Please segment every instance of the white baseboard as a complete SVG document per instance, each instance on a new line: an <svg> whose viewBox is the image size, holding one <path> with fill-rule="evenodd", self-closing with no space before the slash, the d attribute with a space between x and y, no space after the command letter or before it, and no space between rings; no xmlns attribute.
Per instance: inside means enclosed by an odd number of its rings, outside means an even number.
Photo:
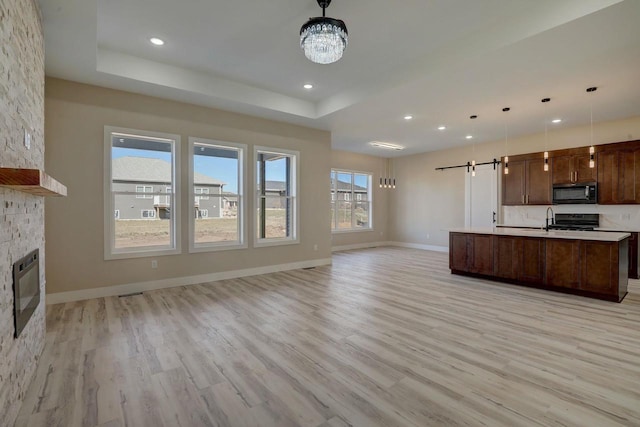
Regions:
<svg viewBox="0 0 640 427"><path fill-rule="evenodd" d="M449 253L449 249L447 246L443 246L427 245L414 243L398 242L389 242L388 244L391 246L395 246L409 248L424 250Z"/></svg>
<svg viewBox="0 0 640 427"><path fill-rule="evenodd" d="M197 284L235 278L251 276L325 265L330 265L332 261L331 258L320 259L245 269L198 275L157 280L125 284L120 285L73 291L54 293L46 295L46 304L48 305L83 300L103 297L107 297L173 287Z"/></svg>
<svg viewBox="0 0 640 427"><path fill-rule="evenodd" d="M370 242L368 243L363 243L347 245L337 246L333 246L331 249L332 252L352 250L359 249L371 248L383 246L389 246L391 242Z"/></svg>

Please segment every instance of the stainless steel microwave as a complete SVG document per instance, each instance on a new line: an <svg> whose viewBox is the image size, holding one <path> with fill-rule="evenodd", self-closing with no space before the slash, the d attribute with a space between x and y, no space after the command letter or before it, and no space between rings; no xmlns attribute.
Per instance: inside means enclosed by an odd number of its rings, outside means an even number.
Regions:
<svg viewBox="0 0 640 427"><path fill-rule="evenodd" d="M589 183L561 184L553 184L553 191L552 200L553 204L597 204L597 183L593 182Z"/></svg>

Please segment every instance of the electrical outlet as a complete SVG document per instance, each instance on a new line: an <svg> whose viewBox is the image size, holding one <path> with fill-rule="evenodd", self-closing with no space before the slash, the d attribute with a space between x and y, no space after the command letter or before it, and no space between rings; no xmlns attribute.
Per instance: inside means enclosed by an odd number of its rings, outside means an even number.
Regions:
<svg viewBox="0 0 640 427"><path fill-rule="evenodd" d="M151 263L151 268L153 269L157 269L158 265L158 264L157 260L152 260Z"/></svg>
<svg viewBox="0 0 640 427"><path fill-rule="evenodd" d="M316 251L318 250L318 245L316 244L313 245L313 250Z"/></svg>
<svg viewBox="0 0 640 427"><path fill-rule="evenodd" d="M430 234L428 233L427 232L426 239L430 239Z"/></svg>

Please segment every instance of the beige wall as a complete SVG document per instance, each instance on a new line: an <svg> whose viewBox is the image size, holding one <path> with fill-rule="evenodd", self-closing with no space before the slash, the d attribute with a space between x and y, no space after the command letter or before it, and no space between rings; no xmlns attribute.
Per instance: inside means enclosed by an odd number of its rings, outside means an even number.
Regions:
<svg viewBox="0 0 640 427"><path fill-rule="evenodd" d="M329 182L331 156L330 133L233 113L55 79L46 78L46 164L49 172L68 186L68 198L47 201L46 230L48 293L55 293L246 269L329 258L331 247L330 235ZM253 195L253 145L296 150L300 151L300 205L299 228L300 244L253 249L254 221L249 217L248 249L188 254L188 215L184 214L188 199L187 182L188 136L248 144L248 193ZM151 269L150 258L142 258L105 261L103 251L103 134L105 125L177 134L182 138L181 156L182 218L182 254L158 257L158 269ZM253 197L246 197L247 213L253 212L254 204Z"/></svg>
<svg viewBox="0 0 640 427"><path fill-rule="evenodd" d="M365 172L373 175L373 230L352 232L336 232L332 233L332 248L337 249L355 247L360 247L373 246L378 243L388 241L389 239L388 226L388 215L389 209L388 205L389 193L394 190L379 188L378 181L381 173L384 169L386 159L367 155L336 150L332 152L331 168L359 172Z"/></svg>
<svg viewBox="0 0 640 427"><path fill-rule="evenodd" d="M36 369L38 359L43 350L45 339L44 293L45 285L44 202L42 197L36 196L10 189L0 188L0 426L13 426L26 390ZM44 56L43 33L39 9L36 0L1 0L0 5L0 37L2 47L0 54L0 167L42 169L44 165ZM37 247L40 252L40 272L41 302L18 339L14 339L14 312L12 264ZM31 149L27 149L23 144L25 128L32 133Z"/></svg>
<svg viewBox="0 0 640 427"><path fill-rule="evenodd" d="M406 183L391 194L390 232L393 241L424 245L448 247L448 228L464 226L465 168L436 171L436 167L463 164L471 160L472 146L403 157L396 160L396 169L399 182ZM603 123L594 125L594 144L640 139L640 116L628 119ZM549 150L582 146L588 145L590 131L589 126L557 130L549 133ZM509 140L509 155L544 151L544 133ZM504 153L504 140L476 145L476 161L482 162L500 158ZM625 208L630 210L638 208L634 206Z"/></svg>

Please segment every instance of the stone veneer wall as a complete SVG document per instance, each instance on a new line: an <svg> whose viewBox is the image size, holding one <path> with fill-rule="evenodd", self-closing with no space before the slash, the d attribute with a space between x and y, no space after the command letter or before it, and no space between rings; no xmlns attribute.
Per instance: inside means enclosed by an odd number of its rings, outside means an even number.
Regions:
<svg viewBox="0 0 640 427"><path fill-rule="evenodd" d="M0 426L13 426L26 391L34 374L45 343L44 262L44 198L0 187ZM36 0L1 0L0 8L0 167L44 169L44 41L40 10ZM14 340L12 264L35 248L40 249L41 303L19 338ZM23 142L25 129L32 133L31 149L27 150Z"/></svg>

